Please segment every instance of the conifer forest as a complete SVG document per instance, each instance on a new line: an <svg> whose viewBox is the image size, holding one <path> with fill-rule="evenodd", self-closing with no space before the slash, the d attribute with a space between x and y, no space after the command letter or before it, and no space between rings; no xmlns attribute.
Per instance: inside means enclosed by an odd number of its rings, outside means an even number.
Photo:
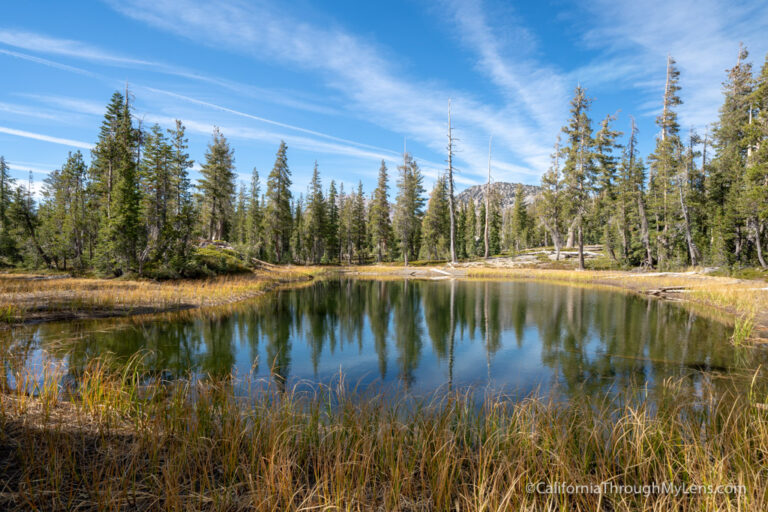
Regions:
<svg viewBox="0 0 768 512"><path fill-rule="evenodd" d="M236 149L217 128L199 162L201 178L193 183L188 174L195 161L189 154L184 126L179 120L173 129L141 125L133 117L130 96L116 91L108 103L92 154L74 152L46 180L40 197L34 196L22 180L12 179L4 159L0 159L0 262L5 265L95 273L106 276L191 277L213 272L198 256L202 244L225 242L246 262L253 258L274 263L324 264L466 259L513 253L531 247L580 248L598 243L617 268L641 267L668 270L689 266L768 267L768 61L755 69L745 48L740 48L735 65L724 77L719 117L705 133L682 129L676 111L684 96L675 59L668 58L657 134L639 134L631 116L591 119L590 108L595 99L581 86L574 88L569 120L553 143L551 166L542 173L539 192L528 198L519 187L511 205L503 208L491 185L483 200L458 203L450 165L427 191L418 162L407 152L397 168L390 168L382 161L375 190L366 191L361 183L338 183L316 162L309 187L303 194L292 192L288 145L279 145L271 171L253 169L249 183L238 182L235 170ZM636 148L640 136L656 138L653 152L643 156ZM456 149L449 130L446 137L449 154Z"/></svg>

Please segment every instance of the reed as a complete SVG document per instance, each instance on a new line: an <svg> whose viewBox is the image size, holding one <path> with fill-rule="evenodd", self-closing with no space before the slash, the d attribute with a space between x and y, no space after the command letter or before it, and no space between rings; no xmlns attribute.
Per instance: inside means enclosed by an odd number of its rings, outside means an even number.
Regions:
<svg viewBox="0 0 768 512"><path fill-rule="evenodd" d="M749 392L718 397L706 386L698 396L683 395L680 381L660 381L653 392L611 399L559 401L539 394L517 402L489 394L479 401L470 392L444 392L420 398L404 395L392 398L337 385L283 392L253 385L247 398L237 398L233 390L237 377L221 380L199 379L165 382L143 376L139 359L117 370L105 360L91 363L69 400L50 401L51 380L59 382L54 371L34 386L37 399L19 390L0 394L0 508L12 510L441 510L768 510L768 412L761 405L766 400L765 375L757 371ZM605 493L536 493L558 483L600 486L604 481L613 486ZM701 490L694 495L652 490L652 484L682 485ZM725 485L741 487L731 492L705 492ZM615 492L619 486L636 486L638 493Z"/></svg>

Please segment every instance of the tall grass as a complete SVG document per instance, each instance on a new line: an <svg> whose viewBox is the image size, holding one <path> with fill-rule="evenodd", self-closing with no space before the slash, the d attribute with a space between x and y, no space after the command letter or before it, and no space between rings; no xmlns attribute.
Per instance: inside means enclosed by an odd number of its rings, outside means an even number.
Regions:
<svg viewBox="0 0 768 512"><path fill-rule="evenodd" d="M84 372L70 400L57 402L46 415L40 399L21 392L0 394L0 508L59 510L637 510L768 510L768 412L756 406L765 401L764 376L756 374L749 393L717 396L706 387L698 398L682 394L682 384L672 379L659 383L654 393L622 400L575 400L567 403L536 395L517 403L489 395L482 404L469 393L445 393L418 400L404 395L396 398L320 385L311 392L256 390L247 398L235 398L233 379L165 382L145 379L134 363L117 372L103 362L95 362ZM670 494L665 492L540 494L530 490L556 484L598 485L608 481L615 487L671 483L689 486L741 485L741 493Z"/></svg>
<svg viewBox="0 0 768 512"><path fill-rule="evenodd" d="M259 295L278 284L306 280L321 270L316 267L278 267L268 270L261 270L251 273L205 279L192 279L167 281L71 278L42 279L38 276L18 274L0 274L0 323L17 323L27 320L65 319L92 316L115 316L183 309L232 303Z"/></svg>

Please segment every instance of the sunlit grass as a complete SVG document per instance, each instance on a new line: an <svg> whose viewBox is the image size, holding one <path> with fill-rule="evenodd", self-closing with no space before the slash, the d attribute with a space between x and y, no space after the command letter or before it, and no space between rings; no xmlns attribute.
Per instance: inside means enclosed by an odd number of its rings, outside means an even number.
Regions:
<svg viewBox="0 0 768 512"><path fill-rule="evenodd" d="M182 309L223 304L243 300L257 295L279 283L303 280L321 271L316 267L277 267L251 273L205 279L164 281L75 278L68 277L44 279L39 276L19 274L0 274L0 323L15 323L28 319L54 317L58 314L65 318L79 315L86 316L97 313L107 315L111 313L124 314Z"/></svg>
<svg viewBox="0 0 768 512"><path fill-rule="evenodd" d="M494 279L515 279L548 281L571 285L576 284L640 292L645 292L670 288L682 288L681 292L675 294L676 298L722 309L729 313L734 318L751 311L762 312L768 311L768 287L762 281L748 281L725 277L709 276L690 272L680 273L644 273L613 271L584 271L537 269L475 268L470 268L466 274L471 278Z"/></svg>
<svg viewBox="0 0 768 512"><path fill-rule="evenodd" d="M4 489L0 496L0 507L24 509L341 510L767 510L768 412L763 409L765 376L756 372L749 392L717 397L706 385L699 396L689 396L680 380L660 381L654 393L623 399L573 400L567 403L536 395L517 403L489 395L481 405L468 393L451 392L419 399L405 395L395 398L350 391L342 386L319 386L308 392L264 390L238 400L233 392L234 379L145 383L138 358L117 372L104 361L90 363L70 401L51 401L52 390L59 381L53 371L36 388L39 398L12 391L0 396L0 446L10 462L0 468ZM641 485L669 483L692 485L744 485L743 494L670 495L666 494L535 494L525 489L538 483Z"/></svg>

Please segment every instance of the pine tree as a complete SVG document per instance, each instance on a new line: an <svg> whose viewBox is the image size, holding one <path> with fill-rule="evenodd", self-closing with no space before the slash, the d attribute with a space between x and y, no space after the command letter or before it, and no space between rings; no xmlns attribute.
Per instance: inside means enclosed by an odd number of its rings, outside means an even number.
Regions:
<svg viewBox="0 0 768 512"><path fill-rule="evenodd" d="M758 262L762 268L767 268L766 259L763 253L763 246L765 238L765 229L768 224L768 55L767 55L749 102L750 112L745 130L747 150L747 156L745 178L745 192L742 203L742 213L746 221L751 239L754 245Z"/></svg>
<svg viewBox="0 0 768 512"><path fill-rule="evenodd" d="M649 184L651 214L654 219L657 260L659 266L664 268L671 257L673 248L676 243L673 228L677 222L678 216L675 179L681 163L679 150L681 143L679 136L679 127L675 107L683 103L678 94L679 73L672 58L667 58L667 74L662 114L656 120L661 132L657 138L655 151L649 156L651 174Z"/></svg>
<svg viewBox="0 0 768 512"><path fill-rule="evenodd" d="M195 221L198 216L194 208L188 171L194 164L188 153L188 141L185 136L185 128L180 120L176 120L174 128L167 130L170 146L171 190L169 194L170 204L167 210L172 213L170 219L166 225L170 227L167 248L164 252L163 259L169 267L170 271L175 274L182 272L188 260L191 239L194 231Z"/></svg>
<svg viewBox="0 0 768 512"><path fill-rule="evenodd" d="M90 179L93 189L93 203L90 209L99 211L105 219L111 219L112 196L119 174L118 164L123 158L122 153L125 149L125 142L120 139L125 135L120 131L123 125L122 118L127 112L126 106L127 100L121 93L116 91L112 96L102 123L98 141L92 152L92 163L90 171Z"/></svg>
<svg viewBox="0 0 768 512"><path fill-rule="evenodd" d="M456 231L456 246L457 258L462 259L467 258L465 236L467 221L467 206L457 206Z"/></svg>
<svg viewBox="0 0 768 512"><path fill-rule="evenodd" d="M30 172L29 185L25 188L21 186L16 187L8 211L9 223L13 228L16 238L20 240L21 250L27 249L31 253L26 260L37 265L43 264L47 267L53 267L53 262L41 245L38 233L40 222L37 209L32 197L31 185L32 181Z"/></svg>
<svg viewBox="0 0 768 512"><path fill-rule="evenodd" d="M363 190L362 180L358 184L358 189L354 197L354 201L352 207L352 230L355 253L359 264L363 264L367 256L366 252L367 240L366 222L365 201Z"/></svg>
<svg viewBox="0 0 768 512"><path fill-rule="evenodd" d="M425 259L434 260L450 257L450 214L447 179L447 175L440 175L436 181L427 204L427 208L422 223L422 254Z"/></svg>
<svg viewBox="0 0 768 512"><path fill-rule="evenodd" d="M594 177L593 152L593 143L591 123L588 113L591 100L586 97L586 92L581 86L577 86L571 105L571 119L568 125L562 129L567 139L567 145L564 149L566 159L563 171L563 175L569 201L571 202L575 217L575 224L578 240L579 269L584 270L584 257L583 253L584 239L584 222L589 204Z"/></svg>
<svg viewBox="0 0 768 512"><path fill-rule="evenodd" d="M740 201L744 193L744 171L747 165L749 119L752 111L752 97L754 85L751 66L746 60L748 53L745 47L740 47L736 66L729 71L728 78L724 85L724 102L720 109L720 116L714 132L714 146L718 154L710 166L708 180L708 200L713 212L711 222L713 231L711 245L714 253L711 258L718 264L733 263L741 259L747 230L739 208Z"/></svg>
<svg viewBox="0 0 768 512"><path fill-rule="evenodd" d="M326 213L326 207L321 184L317 162L315 162L309 193L307 197L307 209L308 213L307 226L307 230L309 241L309 248L310 260L316 264L320 263L323 258L325 251Z"/></svg>
<svg viewBox="0 0 768 512"><path fill-rule="evenodd" d="M531 229L525 197L524 191L522 185L518 184L515 191L515 199L510 220L511 226L511 235L515 245L515 251L518 252L523 248L527 247Z"/></svg>
<svg viewBox="0 0 768 512"><path fill-rule="evenodd" d="M502 214L500 206L501 200L498 189L492 188L489 195L488 236L488 247L491 255L495 255L501 253L502 227Z"/></svg>
<svg viewBox="0 0 768 512"><path fill-rule="evenodd" d="M340 255L339 224L339 200L335 182L336 181L332 180L329 187L327 202L327 222L325 234L326 254L327 261L339 261Z"/></svg>
<svg viewBox="0 0 768 512"><path fill-rule="evenodd" d="M618 157L614 152L620 152L621 148L616 139L623 134L611 128L611 123L615 120L615 116L607 115L602 121L600 130L595 134L594 157L595 155L595 190L596 196L593 210L592 221L595 226L602 226L601 241L608 254L613 260L617 260L615 249L617 241L615 227L618 221L616 217L617 212L616 205L617 196L616 184L618 169Z"/></svg>
<svg viewBox="0 0 768 512"><path fill-rule="evenodd" d="M292 256L292 260L298 262L305 262L307 259L307 249L304 243L306 236L305 230L306 230L303 213L304 207L304 200L302 195L300 194L293 207L294 213L292 217L292 223L290 249Z"/></svg>
<svg viewBox="0 0 768 512"><path fill-rule="evenodd" d="M394 221L395 229L399 242L406 267L410 259L416 257L419 247L421 218L423 214L424 198L423 177L418 166L409 154L405 152L403 165L398 167L400 177L397 183L398 191L396 201Z"/></svg>
<svg viewBox="0 0 768 512"><path fill-rule="evenodd" d="M205 155L205 162L200 171L202 178L199 184L199 188L203 194L205 235L211 240L226 240L230 234L232 216L234 212L234 205L236 188L233 151L219 129L215 126L212 137Z"/></svg>
<svg viewBox="0 0 768 512"><path fill-rule="evenodd" d="M390 207L388 197L388 188L389 190L387 168L385 163L382 159L378 177L378 182L371 201L369 223L369 227L371 238L371 242L376 255L377 263L381 263L388 251L391 239Z"/></svg>
<svg viewBox="0 0 768 512"><path fill-rule="evenodd" d="M556 260L559 260L563 241L562 237L564 229L567 210L565 195L565 185L560 167L562 152L560 146L560 138L559 135L552 156L552 164L550 168L541 178L542 191L537 202L537 210L540 221L551 236L556 253Z"/></svg>
<svg viewBox="0 0 768 512"><path fill-rule="evenodd" d="M260 201L260 181L257 169L254 166L252 174L248 197L246 225L246 242L253 253L258 258L262 257L261 252L263 245L262 223L263 223Z"/></svg>
<svg viewBox="0 0 768 512"><path fill-rule="evenodd" d="M239 187L235 204L234 213L232 224L232 234L231 238L233 242L243 245L246 243L247 230L246 225L248 216L247 207L247 203L245 185L241 182Z"/></svg>
<svg viewBox="0 0 768 512"><path fill-rule="evenodd" d="M287 146L284 141L281 141L276 157L274 166L268 177L266 197L267 197L267 205L264 218L265 222L265 229L270 245L270 249L275 260L279 263L285 262L290 256L290 243L292 231L292 220L291 203L292 195L290 189L291 183L291 175L287 160Z"/></svg>
<svg viewBox="0 0 768 512"><path fill-rule="evenodd" d="M111 195L106 223L101 231L99 252L102 270L119 275L138 270L137 266L141 232L141 192L139 186L138 159L140 134L133 126L129 102L126 96L120 115L116 118L118 122L113 141L114 147L113 158L110 162L112 190L107 194Z"/></svg>
<svg viewBox="0 0 768 512"><path fill-rule="evenodd" d="M140 167L140 180L142 196L141 207L141 212L144 228L141 238L143 249L139 251L139 274L143 274L145 263L166 255L167 248L172 239L172 231L168 225L169 213L168 209L176 201L176 196L173 186L174 179L172 161L172 148L159 126L154 124L145 140L143 158Z"/></svg>
<svg viewBox="0 0 768 512"><path fill-rule="evenodd" d="M47 177L43 191L43 202L38 210L38 216L40 220L40 240L56 267L63 270L69 267L68 263L81 272L85 267L84 255L86 231L86 200L85 193L87 174L87 168L79 151L68 155L67 161L60 171L55 171Z"/></svg>
<svg viewBox="0 0 768 512"><path fill-rule="evenodd" d="M478 255L478 238L477 233L478 215L474 200L470 198L465 209L465 228L463 234L463 241L465 249L466 258L472 258ZM481 216L484 220L484 215Z"/></svg>
<svg viewBox="0 0 768 512"><path fill-rule="evenodd" d="M16 244L10 233L10 227L9 212L13 194L13 187L15 180L11 177L9 168L3 156L0 156L0 257L7 258L13 261L16 257Z"/></svg>
<svg viewBox="0 0 768 512"><path fill-rule="evenodd" d="M354 252L354 243L353 226L354 222L353 215L354 193L348 195L344 193L343 182L340 187L339 198L339 220L338 224L339 256L340 263L346 259L347 264L352 264L352 260Z"/></svg>

